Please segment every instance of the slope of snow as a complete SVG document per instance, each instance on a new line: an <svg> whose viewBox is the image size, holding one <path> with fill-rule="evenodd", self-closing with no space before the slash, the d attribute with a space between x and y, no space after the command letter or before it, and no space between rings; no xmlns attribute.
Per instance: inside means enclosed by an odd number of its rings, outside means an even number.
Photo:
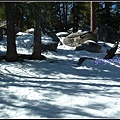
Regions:
<svg viewBox="0 0 120 120"><path fill-rule="evenodd" d="M43 61L35 60L26 60L23 62L16 62L12 63L3 61L0 61L0 118L2 119L21 118L27 119L53 118L120 118L120 77L119 73L120 67L120 59L117 55L113 58L115 62L106 61L103 59L106 53L106 47L103 46L103 42L99 41L99 43L102 47L100 53L95 53L84 51L75 51L75 47L70 47L63 44L58 46L57 52L53 52L49 51L41 53L47 57L47 60L41 60ZM27 53L32 54L32 49L31 45L33 44L33 36L29 34L22 34L16 38L17 52L23 54ZM6 35L0 43L0 54L2 55L6 53ZM77 65L79 58L84 56L93 57L97 60L85 60L81 66ZM106 43L108 49L114 44ZM120 48L116 51L119 53ZM47 40L47 37L49 36L44 36Z"/></svg>

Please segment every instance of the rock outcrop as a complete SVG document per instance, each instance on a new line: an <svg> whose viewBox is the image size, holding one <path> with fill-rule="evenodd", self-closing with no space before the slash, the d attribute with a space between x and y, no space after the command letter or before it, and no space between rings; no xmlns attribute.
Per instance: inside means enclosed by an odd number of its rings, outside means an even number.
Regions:
<svg viewBox="0 0 120 120"><path fill-rule="evenodd" d="M101 46L97 43L93 41L89 40L86 41L78 46L77 46L75 50L77 51L84 50L88 51L89 52L96 52L96 53L100 52Z"/></svg>

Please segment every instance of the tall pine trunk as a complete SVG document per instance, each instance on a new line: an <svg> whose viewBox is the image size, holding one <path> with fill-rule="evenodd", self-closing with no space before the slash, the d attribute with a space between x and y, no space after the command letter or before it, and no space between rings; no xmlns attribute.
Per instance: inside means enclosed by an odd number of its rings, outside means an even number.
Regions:
<svg viewBox="0 0 120 120"><path fill-rule="evenodd" d="M76 32L76 23L75 16L76 18L75 13L75 3L73 1L73 33Z"/></svg>
<svg viewBox="0 0 120 120"><path fill-rule="evenodd" d="M21 15L20 28L22 32L23 30L23 10L24 12L23 7L22 5L21 8L22 6L21 11L22 12Z"/></svg>
<svg viewBox="0 0 120 120"><path fill-rule="evenodd" d="M9 62L13 62L17 61L17 54L15 40L15 33L14 18L14 3L11 2L7 3L9 2L5 3L6 7L6 12L7 26L7 46L6 59L5 60Z"/></svg>
<svg viewBox="0 0 120 120"><path fill-rule="evenodd" d="M109 3L105 2L105 6L106 14L106 20L107 26L111 26L110 11L109 10Z"/></svg>
<svg viewBox="0 0 120 120"><path fill-rule="evenodd" d="M74 3L73 1L73 32L77 32L78 30L78 18L79 20L78 13L78 7L77 3Z"/></svg>
<svg viewBox="0 0 120 120"><path fill-rule="evenodd" d="M60 22L60 30L62 31L63 30L63 26L61 13L61 9L60 4L61 4L60 2L58 7L60 8L58 8L59 12Z"/></svg>
<svg viewBox="0 0 120 120"><path fill-rule="evenodd" d="M91 0L90 5L90 10L91 8L90 12L91 16L91 18L90 22L91 20L90 25L90 31L93 32L95 31L96 27L96 10L95 12L96 6L96 2L92 2Z"/></svg>
<svg viewBox="0 0 120 120"><path fill-rule="evenodd" d="M63 2L63 19L64 27L64 31L67 31L67 13L68 15L67 11L68 7L67 9L67 2Z"/></svg>
<svg viewBox="0 0 120 120"><path fill-rule="evenodd" d="M68 10L68 3L66 2L65 6L66 4L65 9L66 9L65 12L65 29L67 32L68 26L67 20Z"/></svg>
<svg viewBox="0 0 120 120"><path fill-rule="evenodd" d="M119 4L118 6L119 3L117 1L116 5L117 9L116 7L116 22L119 22L120 18L119 9ZM118 25L117 28L118 31L120 31L120 25Z"/></svg>
<svg viewBox="0 0 120 120"><path fill-rule="evenodd" d="M42 59L41 54L41 32L40 21L40 17L39 16L35 19L35 23L34 36L34 44L33 48L32 59L37 60L41 60Z"/></svg>

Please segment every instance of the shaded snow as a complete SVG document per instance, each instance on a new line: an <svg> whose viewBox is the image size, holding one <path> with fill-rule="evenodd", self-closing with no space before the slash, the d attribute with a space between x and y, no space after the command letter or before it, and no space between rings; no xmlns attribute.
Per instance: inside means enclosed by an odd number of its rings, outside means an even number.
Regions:
<svg viewBox="0 0 120 120"><path fill-rule="evenodd" d="M47 57L47 60L41 60L43 61L35 60L37 61L31 60L26 60L22 63L18 62L11 63L3 61L0 62L0 118L6 119L7 118L25 118L23 119L32 118L36 119L45 118L120 118L120 74L119 76L120 65L119 56L116 55L113 59L117 61L113 62L108 61L105 65L105 61L96 61L105 57L106 47L103 46L103 42L99 41L99 43L102 47L100 53L95 53L84 51L75 51L75 47L69 47L63 44L58 46L57 52L53 52L49 51L41 53ZM23 34L15 38L16 40L17 52L23 54L27 53L28 54L32 54L33 35L29 34ZM0 54L5 54L6 50L6 35L0 43ZM88 59L83 62L81 66L77 65L79 58L84 56L93 57L97 60L88 60ZM109 48L114 45L106 42L107 48ZM49 39L48 35L43 37L46 39ZM120 49L118 49L117 52L118 54ZM64 37L60 39L64 40Z"/></svg>

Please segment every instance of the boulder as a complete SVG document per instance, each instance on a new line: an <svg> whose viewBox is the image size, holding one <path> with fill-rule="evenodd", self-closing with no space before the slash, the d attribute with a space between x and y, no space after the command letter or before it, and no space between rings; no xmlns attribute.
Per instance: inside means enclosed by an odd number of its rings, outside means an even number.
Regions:
<svg viewBox="0 0 120 120"><path fill-rule="evenodd" d="M105 42L115 43L116 41L120 39L120 36L118 31L110 26L100 25L98 27L98 39L104 41L105 38Z"/></svg>
<svg viewBox="0 0 120 120"><path fill-rule="evenodd" d="M65 37L68 38L73 38L81 36L80 35L80 33L78 32L74 32L76 33L72 33Z"/></svg>
<svg viewBox="0 0 120 120"><path fill-rule="evenodd" d="M84 35L84 33L80 35L81 39L81 43L82 43L88 40L92 40L96 42L97 42L97 34L90 32L86 32Z"/></svg>
<svg viewBox="0 0 120 120"><path fill-rule="evenodd" d="M49 42L44 43L46 42L42 42L42 50L44 51L48 50L52 51L56 51L58 46L58 44L60 40L59 39L56 35L57 34L52 33L48 33L48 35L50 38L50 40L46 40ZM44 39L41 40L44 41Z"/></svg>
<svg viewBox="0 0 120 120"><path fill-rule="evenodd" d="M78 32L75 33L72 33L70 34L66 37L65 38L63 41L64 44L69 46L74 47L79 45L81 37L80 39L80 33Z"/></svg>
<svg viewBox="0 0 120 120"><path fill-rule="evenodd" d="M101 46L97 43L91 40L88 40L86 41L78 46L77 46L75 50L77 51L84 50L88 51L89 52L98 52L96 53L100 52Z"/></svg>
<svg viewBox="0 0 120 120"><path fill-rule="evenodd" d="M54 33L49 33L51 34L47 34L52 38L53 43L56 47L57 50L58 44L60 41L60 40L56 34Z"/></svg>
<svg viewBox="0 0 120 120"><path fill-rule="evenodd" d="M76 37L74 38L65 38L63 42L65 43L63 44L73 47L78 46L80 43L80 37Z"/></svg>
<svg viewBox="0 0 120 120"><path fill-rule="evenodd" d="M54 51L56 52L57 48L56 42L50 42L46 44L42 44L41 47L41 48L43 52L47 50Z"/></svg>
<svg viewBox="0 0 120 120"><path fill-rule="evenodd" d="M96 42L97 42L97 35L94 33L87 31L85 31L81 32L83 31L80 32L72 33L65 38L63 42L65 43L63 44L73 47L79 46L78 45L83 43L84 42L88 40L92 40Z"/></svg>

